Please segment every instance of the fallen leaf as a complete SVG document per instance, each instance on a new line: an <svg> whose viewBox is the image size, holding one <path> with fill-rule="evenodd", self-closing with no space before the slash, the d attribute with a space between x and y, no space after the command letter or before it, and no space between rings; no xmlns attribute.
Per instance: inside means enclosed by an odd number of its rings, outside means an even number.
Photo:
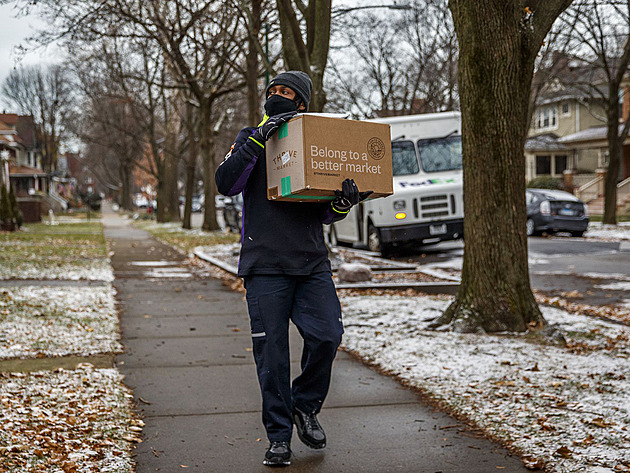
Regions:
<svg viewBox="0 0 630 473"><path fill-rule="evenodd" d="M562 456L564 458L570 458L572 453L573 453L568 447L564 446L563 446L559 448L553 453L556 455Z"/></svg>

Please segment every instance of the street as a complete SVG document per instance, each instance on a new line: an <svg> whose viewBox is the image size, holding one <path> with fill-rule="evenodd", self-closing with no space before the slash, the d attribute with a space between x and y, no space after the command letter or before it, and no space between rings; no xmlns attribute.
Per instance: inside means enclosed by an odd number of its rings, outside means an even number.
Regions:
<svg viewBox="0 0 630 473"><path fill-rule="evenodd" d="M578 299L582 302L594 305L627 304L629 299L628 292L630 288L630 242L589 240L564 237L530 237L528 241L529 245L530 276L533 288L550 295L561 294L568 299ZM423 248L422 252L410 250L401 253L394 258L399 261L416 262L430 268L461 269L464 246L462 241L444 243Z"/></svg>

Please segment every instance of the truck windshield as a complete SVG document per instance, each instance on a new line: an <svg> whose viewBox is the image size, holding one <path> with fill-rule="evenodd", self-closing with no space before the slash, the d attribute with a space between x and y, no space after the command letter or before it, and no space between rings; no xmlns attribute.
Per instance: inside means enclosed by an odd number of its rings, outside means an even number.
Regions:
<svg viewBox="0 0 630 473"><path fill-rule="evenodd" d="M412 141L394 141L392 144L392 153L393 175L396 176L414 174L419 173L419 166L415 148Z"/></svg>
<svg viewBox="0 0 630 473"><path fill-rule="evenodd" d="M436 172L456 170L462 169L462 151L461 136L450 136L450 137L439 139L433 139L419 140L417 144L423 170L426 172Z"/></svg>

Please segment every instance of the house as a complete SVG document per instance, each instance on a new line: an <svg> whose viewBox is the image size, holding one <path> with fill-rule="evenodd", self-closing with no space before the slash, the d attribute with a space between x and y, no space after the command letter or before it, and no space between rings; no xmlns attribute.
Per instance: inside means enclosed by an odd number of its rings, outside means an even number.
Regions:
<svg viewBox="0 0 630 473"><path fill-rule="evenodd" d="M563 56L556 59L555 70L552 79L546 81L539 89L532 116L532 121L525 146L526 168L526 178L528 182L538 176L547 175L564 179L565 188L572 190L587 203L594 213L599 212L603 198L603 178L607 166L608 148L606 133L606 114L603 101L589 92L588 87L576 85L587 81L592 84L604 84L603 73L583 63ZM620 206L630 193L630 138L624 143L619 182ZM625 122L630 113L630 83L625 85L619 99L620 115Z"/></svg>
<svg viewBox="0 0 630 473"><path fill-rule="evenodd" d="M25 197L35 192L47 193L48 188L48 175L42 168L42 154L37 141L35 123L32 116L20 116L16 114L1 113L0 118L0 152L3 150L8 152L10 180L17 197Z"/></svg>

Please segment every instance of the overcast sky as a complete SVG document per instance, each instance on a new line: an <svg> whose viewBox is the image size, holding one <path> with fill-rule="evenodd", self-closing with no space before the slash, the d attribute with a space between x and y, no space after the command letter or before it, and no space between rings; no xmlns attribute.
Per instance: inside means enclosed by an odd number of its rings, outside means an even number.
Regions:
<svg viewBox="0 0 630 473"><path fill-rule="evenodd" d="M0 84L2 84L8 74L16 65L17 57L14 50L16 46L24 42L24 40L33 34L43 24L36 16L30 16L26 18L16 18L16 12L13 6L9 5L0 6ZM31 64L52 63L60 60L60 51L54 48L48 48L34 51L27 54L23 59L22 64ZM0 104L1 108L6 108L6 105L0 97Z"/></svg>
<svg viewBox="0 0 630 473"><path fill-rule="evenodd" d="M39 28L43 27L43 23L35 14L28 17L16 18L16 9L11 5L0 6L0 86L4 81L7 75L16 65L18 58L15 52L15 47L21 44ZM45 49L39 49L28 53L19 64L41 64L58 62L62 60L62 51L53 47ZM361 5L379 5L395 3L407 3L403 1L389 0L333 0L333 8ZM8 106L0 96L0 111Z"/></svg>

